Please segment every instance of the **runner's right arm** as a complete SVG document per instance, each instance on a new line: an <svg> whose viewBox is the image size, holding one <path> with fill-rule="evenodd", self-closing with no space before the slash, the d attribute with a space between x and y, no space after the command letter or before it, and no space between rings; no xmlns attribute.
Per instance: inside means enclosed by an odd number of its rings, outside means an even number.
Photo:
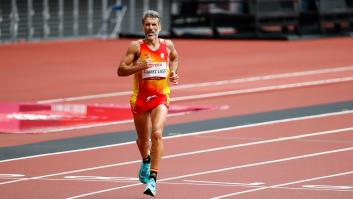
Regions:
<svg viewBox="0 0 353 199"><path fill-rule="evenodd" d="M149 66L145 63L140 62L138 59L140 49L139 42L135 41L133 42L131 42L129 47L120 64L117 71L118 76L128 76L133 74L141 70L143 70L149 68Z"/></svg>

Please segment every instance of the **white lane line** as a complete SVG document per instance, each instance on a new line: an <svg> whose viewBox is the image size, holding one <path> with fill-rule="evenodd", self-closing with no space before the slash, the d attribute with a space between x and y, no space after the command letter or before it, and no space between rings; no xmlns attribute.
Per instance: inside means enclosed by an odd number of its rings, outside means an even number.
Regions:
<svg viewBox="0 0 353 199"><path fill-rule="evenodd" d="M13 178L18 178L23 177L26 175L20 174L0 174L0 179Z"/></svg>
<svg viewBox="0 0 353 199"><path fill-rule="evenodd" d="M353 71L353 66L346 66L344 67L340 67L324 69L303 71L288 73L275 74L271 75L257 76L245 78L226 80L222 80L218 81L208 82L189 84L171 87L172 90L177 90L190 88L194 88L225 85L232 84L250 82L277 79L283 78L296 77L312 75L330 73L349 71ZM123 91L121 92L117 92L107 93L92 95L81 96L55 99L40 100L36 102L42 104L49 103L55 103L69 101L75 101L92 99L112 97L125 96L131 95L131 91Z"/></svg>
<svg viewBox="0 0 353 199"><path fill-rule="evenodd" d="M260 92L268 91L281 90L293 88L297 88L310 86L327 85L325 84L341 83L346 82L353 81L353 77L346 77L342 78L339 78L322 80L307 82L295 83L270 86L261 87L246 89L226 91L224 92L217 92L204 94L185 96L178 97L174 97L170 100L173 102L188 100L203 99L213 97L219 97L233 95L242 94L246 94ZM56 132L76 130L80 129L93 128L113 125L127 123L131 122L133 120L127 120L125 121L109 122L96 124L84 125L80 125L71 127L53 128L44 131L46 132Z"/></svg>
<svg viewBox="0 0 353 199"><path fill-rule="evenodd" d="M305 182L330 178L347 175L352 174L353 174L353 171L348 171L350 172L346 172L329 175L312 178L296 181L280 184L275 185L266 187L257 188L244 191L232 193L230 194L219 196L211 198L212 199L217 199L226 198L232 196L239 195L252 192L268 189L275 188L277 188L290 185L297 184Z"/></svg>
<svg viewBox="0 0 353 199"><path fill-rule="evenodd" d="M293 140L305 137L310 137L324 135L334 134L346 132L353 131L353 127L348 127L350 128L345 128L326 131L317 132L313 133L309 133L293 136L278 138L266 140L247 143L240 144L236 145L231 145L223 147L212 148L208 149L194 151L177 154L165 156L161 158L163 159L167 159L179 157L199 154L218 151L224 150L244 147L271 143ZM0 185L3 185L18 182L29 180L33 180L61 175L65 175L73 173L88 171L106 168L112 167L132 164L141 162L139 161L141 160L133 160L135 161L131 161L113 164L100 166L98 167L94 167L83 169L75 170L64 172L40 176L24 179L19 179L0 183ZM224 130L231 130L228 128Z"/></svg>
<svg viewBox="0 0 353 199"><path fill-rule="evenodd" d="M301 187L306 189L315 190L325 190L342 191L353 191L353 187L351 186L335 185L324 185L320 184L322 185L302 185Z"/></svg>
<svg viewBox="0 0 353 199"><path fill-rule="evenodd" d="M248 183L236 182L225 182L209 181L189 180L181 180L184 182L178 182L174 183L170 182L162 182L160 183L167 184L185 185L206 186L218 186L225 187L230 186L249 187L256 188L265 187L269 188L271 187L265 184L267 183L259 182ZM273 187L276 189L300 190L310 190L323 191L321 190L330 191L336 191L353 192L353 187L351 186L339 185L301 185L303 186L295 187L290 187L286 186L278 187Z"/></svg>
<svg viewBox="0 0 353 199"><path fill-rule="evenodd" d="M246 187L251 186L263 186L266 184L262 182L243 183L235 182L225 182L209 181L192 180L183 180L184 182L193 183L209 185L214 185L233 186L244 186Z"/></svg>
<svg viewBox="0 0 353 199"><path fill-rule="evenodd" d="M288 84L275 85L271 86L260 87L245 89L227 91L221 92L217 92L202 94L186 96L178 97L174 97L170 100L174 102L177 101L191 100L207 98L214 97L219 97L231 95L244 94L260 92L269 91L280 90L294 88L298 88L312 86L324 85L328 84L339 83L348 82L353 80L353 77L343 77L341 78L327 79L323 80L304 82Z"/></svg>
<svg viewBox="0 0 353 199"><path fill-rule="evenodd" d="M161 182L178 179L194 176L197 176L226 171L238 169L245 168L276 163L289 161L291 160L295 160L314 157L319 156L337 153L351 151L353 150L353 146L349 148L343 148L335 150L325 151L321 152L302 155L298 156L294 156L286 158L260 162L249 164L242 165L231 167L214 170L206 171L205 172L193 173L185 175L167 178L161 179L157 181ZM83 194L69 197L66 199L73 199L80 198L88 196L95 195L116 190L123 189L140 185L142 183L138 183L134 184L129 185L116 187L97 191ZM282 184L273 186L269 186L274 188L278 187L283 186L290 185L293 183L285 183L287 184ZM348 174L353 173L353 171L349 172L346 172L342 174L337 174L334 176L344 175ZM265 187L260 187L262 188L251 189L255 191L266 189ZM300 181L295 182L298 183L309 181L310 180L304 180ZM317 179L321 179L319 178L315 178L315 181ZM249 192L252 190L248 190Z"/></svg>
<svg viewBox="0 0 353 199"><path fill-rule="evenodd" d="M293 118L276 120L267 122L263 122L259 123L244 125L229 127L210 130L193 132L171 136L163 138L164 139L172 139L176 138L192 136L199 135L214 133L239 129L255 127L260 126L276 124L302 120L315 119L319 118L337 116L351 114L353 113L353 110L347 110L349 111L344 111L329 113L321 114L317 115L307 116ZM101 149L115 147L132 144L136 144L134 143L136 142L132 141L131 142L119 143L120 144L107 145L98 147L94 147L82 149L65 151L61 152L52 153L36 155L10 159L2 160L1 159L0 163L35 158L50 156L54 155L58 155L71 153L87 151Z"/></svg>
<svg viewBox="0 0 353 199"><path fill-rule="evenodd" d="M115 182L124 182L129 181L129 182L133 181L134 182L138 182L139 180L138 178L128 177L119 177L113 176L115 177L99 176L64 176L64 179L66 179L80 181L98 181Z"/></svg>
<svg viewBox="0 0 353 199"><path fill-rule="evenodd" d="M63 98L54 99L42 100L37 101L37 103L41 104L52 103L65 102L76 101L92 99L103 98L114 97L123 96L127 96L132 94L132 91L124 91L122 92L117 92L100 94L90 95L73 97Z"/></svg>
<svg viewBox="0 0 353 199"><path fill-rule="evenodd" d="M288 73L275 74L262 76L257 76L244 78L228 80L224 80L209 82L190 84L182 85L174 87L171 88L173 89L178 89L193 88L206 87L213 86L226 85L238 83L242 83L258 81L263 81L268 80L285 78L298 77L312 75L341 72L349 71L353 71L353 66L347 66L345 67L330 68L326 69L312 70L296 72Z"/></svg>

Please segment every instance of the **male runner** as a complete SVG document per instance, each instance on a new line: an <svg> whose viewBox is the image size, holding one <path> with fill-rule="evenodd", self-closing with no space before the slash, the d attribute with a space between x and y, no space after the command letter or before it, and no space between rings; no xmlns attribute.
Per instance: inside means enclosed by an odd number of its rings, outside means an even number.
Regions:
<svg viewBox="0 0 353 199"><path fill-rule="evenodd" d="M125 76L134 75L133 93L130 99L131 109L133 114L135 126L137 133L137 138L136 142L142 158L142 163L139 172L139 180L143 183L147 184L144 193L152 196L156 196L156 183L159 163L164 149L163 144L162 135L168 112L169 104L169 95L170 91L168 83L168 80L177 85L179 77L177 73L178 61L178 54L171 40L160 39L158 36L161 30L160 17L158 12L150 10L143 13L142 22L145 38L130 43L130 45L119 66L118 71L118 76ZM149 125L151 122L151 136L149 132ZM150 137L151 139L151 147L150 144Z"/></svg>

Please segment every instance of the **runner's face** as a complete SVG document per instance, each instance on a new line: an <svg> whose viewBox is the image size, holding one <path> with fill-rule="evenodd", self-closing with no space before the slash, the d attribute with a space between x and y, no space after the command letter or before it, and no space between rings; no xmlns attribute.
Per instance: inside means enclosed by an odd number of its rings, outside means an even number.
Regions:
<svg viewBox="0 0 353 199"><path fill-rule="evenodd" d="M160 23L158 18L154 18L146 17L143 24L143 28L145 35L146 39L153 40L158 38L158 35L161 29L160 27Z"/></svg>

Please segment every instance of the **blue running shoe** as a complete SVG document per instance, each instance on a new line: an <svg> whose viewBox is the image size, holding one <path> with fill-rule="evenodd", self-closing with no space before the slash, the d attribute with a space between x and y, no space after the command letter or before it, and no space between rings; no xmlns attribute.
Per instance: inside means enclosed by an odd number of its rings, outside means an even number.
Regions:
<svg viewBox="0 0 353 199"><path fill-rule="evenodd" d="M155 197L156 195L156 180L155 182L154 178L150 178L147 183L144 193L144 194L149 195Z"/></svg>
<svg viewBox="0 0 353 199"><path fill-rule="evenodd" d="M143 163L142 161L138 175L139 176L139 180L141 183L146 184L148 182L150 174L150 163Z"/></svg>

